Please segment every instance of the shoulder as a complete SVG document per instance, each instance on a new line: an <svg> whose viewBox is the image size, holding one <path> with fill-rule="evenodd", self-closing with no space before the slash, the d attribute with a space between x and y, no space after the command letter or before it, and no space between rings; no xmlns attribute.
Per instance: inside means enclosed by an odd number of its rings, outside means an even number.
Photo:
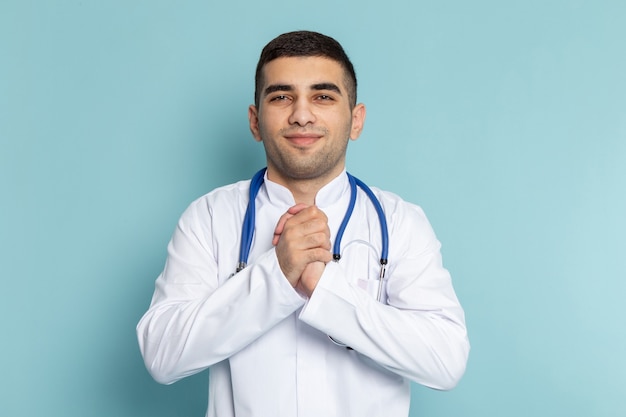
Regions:
<svg viewBox="0 0 626 417"><path fill-rule="evenodd" d="M191 219L196 219L214 215L214 213L223 211L230 214L239 211L240 207L247 205L250 180L244 180L238 182L226 185L216 188L191 202L182 215L180 220Z"/></svg>
<svg viewBox="0 0 626 417"><path fill-rule="evenodd" d="M392 192L383 190L376 187L370 187L379 200L384 211L388 217L397 217L401 218L408 217L413 217L422 219L427 221L426 216L422 208L418 205L407 201L398 195Z"/></svg>
<svg viewBox="0 0 626 417"><path fill-rule="evenodd" d="M424 211L419 205L406 201L401 197L394 193L380 189L376 187L370 187L379 200L385 214L388 224L389 232L393 235L395 240L403 243L408 246L425 248L439 245L433 229Z"/></svg>

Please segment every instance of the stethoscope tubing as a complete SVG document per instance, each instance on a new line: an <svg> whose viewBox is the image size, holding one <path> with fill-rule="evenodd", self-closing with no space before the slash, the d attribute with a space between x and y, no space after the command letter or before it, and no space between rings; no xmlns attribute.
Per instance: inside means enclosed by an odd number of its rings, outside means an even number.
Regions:
<svg viewBox="0 0 626 417"><path fill-rule="evenodd" d="M343 219L339 227L333 248L333 259L338 262L341 257L340 252L342 238L355 206L357 194L357 186L365 192L373 205L377 213L381 230L381 240L382 244L380 261L381 267L381 272L380 277L381 287L378 292L378 298L380 299L385 267L388 262L388 246L389 244L387 224L385 214L380 202L371 189L362 181L348 173L346 173L348 177L351 191L349 204ZM251 178L249 193L249 199L242 227L240 247L240 254L237 266L236 272L240 271L246 267L253 240L255 227L255 216L256 208L255 203L256 197L264 181L266 168L262 168Z"/></svg>
<svg viewBox="0 0 626 417"><path fill-rule="evenodd" d="M256 210L255 203L256 197L264 181L264 176L267 168L263 168L256 173L253 177L250 184L248 204L244 218L242 229L240 248L240 256L236 271L238 272L246 267L253 239L255 226L255 216Z"/></svg>
<svg viewBox="0 0 626 417"><path fill-rule="evenodd" d="M370 188L362 181L348 173L347 174L351 182L352 193L351 204L354 206L356 198L356 190L352 183L352 181L364 191L372 203L377 213L381 230L381 235L382 245L380 261L381 265L386 265L388 261L388 249L389 243L387 222L384 211L378 199ZM340 239L336 239L335 245L337 246L337 254L339 249ZM353 211L350 208L350 213ZM346 219L346 225L348 220Z"/></svg>
<svg viewBox="0 0 626 417"><path fill-rule="evenodd" d="M381 302L383 285L388 257L388 247L389 243L388 230L385 214L380 202L373 192L367 185L357 178L348 173L347 174L351 191L349 204L343 219L338 230L333 247L333 260L337 263L340 259L341 241L355 207L357 195L357 187L361 188L366 194L373 205L378 215L381 232L381 242L382 242L380 263L381 268L377 293L377 301ZM251 180L249 192L249 199L242 227L239 259L237 264L236 273L239 272L246 267L249 254L251 249L255 228L256 197L262 186L264 179L266 168L263 168L256 173ZM335 344L346 348L351 351L353 349L328 335L329 339Z"/></svg>

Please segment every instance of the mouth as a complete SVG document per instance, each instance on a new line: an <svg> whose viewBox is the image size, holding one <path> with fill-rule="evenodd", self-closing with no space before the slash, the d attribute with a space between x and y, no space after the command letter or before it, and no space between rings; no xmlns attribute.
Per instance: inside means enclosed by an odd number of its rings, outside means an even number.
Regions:
<svg viewBox="0 0 626 417"><path fill-rule="evenodd" d="M315 133L292 133L284 135L284 136L288 141L294 145L301 147L309 146L317 142L323 135Z"/></svg>

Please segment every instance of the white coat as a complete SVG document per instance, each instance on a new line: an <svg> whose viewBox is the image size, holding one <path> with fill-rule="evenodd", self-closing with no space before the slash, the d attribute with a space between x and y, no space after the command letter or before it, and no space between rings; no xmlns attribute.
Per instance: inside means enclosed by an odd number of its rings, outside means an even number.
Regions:
<svg viewBox="0 0 626 417"><path fill-rule="evenodd" d="M442 266L439 244L422 210L390 193L373 188L384 209L389 226L389 260L382 303L376 301L381 244L380 227L375 209L361 190L355 208L342 240L342 260L328 264L310 300L299 295L282 275L271 240L278 219L294 202L290 191L266 179L256 199L256 228L248 267L231 277L237 264L242 223L248 200L249 180L216 189L192 203L181 218L169 245L166 266L158 278L151 306L137 326L139 345L148 370L158 382L168 384L210 367L208 417L329 417L366 416L407 417L409 410L410 380L437 389L452 389L465 371L469 348L463 312L452 287L449 273ZM332 240L346 211L351 190L345 172L319 191L315 202L328 216ZM329 335L353 348L347 349L331 342Z"/></svg>

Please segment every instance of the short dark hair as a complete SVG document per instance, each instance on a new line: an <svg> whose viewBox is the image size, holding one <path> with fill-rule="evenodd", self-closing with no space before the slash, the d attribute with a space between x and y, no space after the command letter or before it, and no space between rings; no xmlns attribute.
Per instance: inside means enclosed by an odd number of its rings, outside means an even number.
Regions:
<svg viewBox="0 0 626 417"><path fill-rule="evenodd" d="M255 106L259 106L261 90L264 82L263 77L263 68L269 62L275 59L283 57L324 57L338 62L343 68L346 74L346 84L349 101L352 107L356 106L357 82L355 71L353 65L339 42L328 36L316 32L308 31L295 31L280 35L271 41L263 48L256 68L255 81Z"/></svg>

